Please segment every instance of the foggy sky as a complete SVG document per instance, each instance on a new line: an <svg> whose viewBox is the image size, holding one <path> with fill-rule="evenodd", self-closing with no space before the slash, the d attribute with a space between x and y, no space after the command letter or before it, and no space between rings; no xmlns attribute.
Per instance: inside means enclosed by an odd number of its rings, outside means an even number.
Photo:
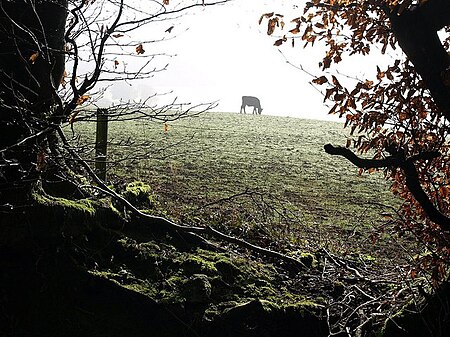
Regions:
<svg viewBox="0 0 450 337"><path fill-rule="evenodd" d="M324 49L319 47L303 49L300 40L297 47L292 48L290 42L279 48L272 45L276 38L266 34L266 24L258 25L259 18L264 13L275 11L292 18L301 14L302 9L293 9L301 2L292 0L284 1L236 0L229 4L213 7L200 8L173 22L163 22L156 26L162 34L172 39L151 46L158 52L173 55L162 60L169 63L168 70L157 74L152 78L133 86L123 84L110 89L104 100L133 99L138 100L156 92L160 93L173 92L158 99L158 103L163 104L177 98L177 102L188 102L194 104L219 100L219 106L214 110L228 112L239 112L242 95L259 96L265 114L320 119L329 119L327 113L328 109L323 102L323 97L310 83L312 77L287 63L285 57L295 65L300 65L314 74L320 74L318 65ZM348 69L356 76L360 76L353 60L341 66ZM173 23L174 27L170 33L164 32ZM290 20L286 19L286 30ZM363 66L362 70L367 70L367 66Z"/></svg>

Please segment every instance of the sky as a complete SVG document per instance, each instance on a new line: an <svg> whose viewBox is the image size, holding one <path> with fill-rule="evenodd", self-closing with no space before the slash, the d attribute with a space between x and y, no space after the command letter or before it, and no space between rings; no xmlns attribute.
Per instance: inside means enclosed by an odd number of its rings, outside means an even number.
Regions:
<svg viewBox="0 0 450 337"><path fill-rule="evenodd" d="M303 49L301 43L293 49L289 42L279 48L274 46L275 37L266 35L266 24L259 25L258 21L262 14L274 11L293 18L300 15L302 8L293 8L305 1L284 0L274 1L252 0L235 0L224 5L198 8L172 22L163 22L147 28L164 34L170 38L151 47L154 52L174 55L161 60L169 63L168 69L134 86L124 84L111 88L105 96L105 100L131 99L135 100L144 99L150 94L172 92L157 98L159 105L173 101L176 97L178 103L188 103L195 104L207 102L218 101L218 105L214 110L225 112L239 112L242 95L255 96L260 99L264 114L319 119L337 119L327 114L328 108L324 105L322 94L310 84L311 76L293 66L301 66L313 73L320 74L318 64L323 54L323 48L319 47ZM341 65L355 76L365 76L354 64L361 64L360 69L367 70L362 60L353 60ZM164 32L170 25L175 25L170 34ZM290 20L286 20L286 30ZM286 59L290 61L293 65L287 63Z"/></svg>

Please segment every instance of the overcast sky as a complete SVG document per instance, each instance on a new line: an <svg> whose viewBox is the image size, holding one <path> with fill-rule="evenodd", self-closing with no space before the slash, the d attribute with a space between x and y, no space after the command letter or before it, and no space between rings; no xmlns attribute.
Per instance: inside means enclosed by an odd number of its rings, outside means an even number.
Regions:
<svg viewBox="0 0 450 337"><path fill-rule="evenodd" d="M319 74L318 63L322 54L320 47L303 49L300 44L295 48L290 47L290 42L280 48L273 46L274 38L266 34L266 25L257 25L261 14L273 11L286 14L287 18L298 16L302 13L302 7L295 9L302 1L286 0L273 1L253 0L235 0L225 5L200 8L173 22L164 22L156 26L164 34L174 38L151 47L158 51L177 55L162 62L169 62L168 70L157 74L138 86L123 85L111 89L108 98L113 99L132 97L134 99L145 98L149 93L174 91L172 94L159 99L161 104L178 97L178 102L200 103L218 100L219 104L216 110L226 112L239 112L242 95L259 96L265 114L320 119L327 119L327 109L324 105L322 95L309 83L312 78L286 62L285 56L295 65L301 65L310 71ZM361 76L354 64L343 63L343 67L351 70L352 74ZM163 31L173 24L174 28L170 34ZM285 27L290 27L288 18Z"/></svg>

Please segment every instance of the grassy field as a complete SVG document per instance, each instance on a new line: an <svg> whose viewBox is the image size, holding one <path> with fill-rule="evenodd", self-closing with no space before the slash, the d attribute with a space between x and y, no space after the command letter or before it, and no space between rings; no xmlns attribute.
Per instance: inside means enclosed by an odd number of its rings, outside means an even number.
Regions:
<svg viewBox="0 0 450 337"><path fill-rule="evenodd" d="M347 137L341 123L317 121L283 117L244 115L229 113L207 113L196 117L170 122L166 132L162 122L141 121L111 122L109 131L110 143L109 149L110 159L109 177L116 182L139 180L149 183L168 217L176 221L200 225L207 223L239 236L256 240L261 244L289 250L329 247L342 253L347 251L376 254L371 249L371 234L374 228L387 221L382 214L390 210L382 205L394 205L399 202L389 193L389 185L380 174L364 174L359 176L356 168L342 158L327 155L322 148L324 144L344 145ZM91 148L95 136L93 124L79 123L74 130L82 135L81 140Z"/></svg>

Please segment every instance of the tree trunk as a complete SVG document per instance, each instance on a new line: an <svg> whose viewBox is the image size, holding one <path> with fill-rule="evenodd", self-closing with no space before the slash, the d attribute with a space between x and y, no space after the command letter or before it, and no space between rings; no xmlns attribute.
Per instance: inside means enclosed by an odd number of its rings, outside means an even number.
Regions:
<svg viewBox="0 0 450 337"><path fill-rule="evenodd" d="M415 8L405 11L399 15L395 10L388 13L389 18L391 22L393 32L400 46L424 81L434 100L448 121L450 121L450 86L446 79L450 74L450 57L445 49L438 36L437 31L450 24L450 1L446 0L431 0Z"/></svg>
<svg viewBox="0 0 450 337"><path fill-rule="evenodd" d="M58 99L56 91L64 71L64 36L67 13L67 0L54 0L30 2L21 0L9 1L0 0L0 43L2 50L0 57L0 128L1 132L0 143L0 203L10 202L17 198L22 199L46 164L46 140L51 131L51 124L55 122L51 117L54 113Z"/></svg>

